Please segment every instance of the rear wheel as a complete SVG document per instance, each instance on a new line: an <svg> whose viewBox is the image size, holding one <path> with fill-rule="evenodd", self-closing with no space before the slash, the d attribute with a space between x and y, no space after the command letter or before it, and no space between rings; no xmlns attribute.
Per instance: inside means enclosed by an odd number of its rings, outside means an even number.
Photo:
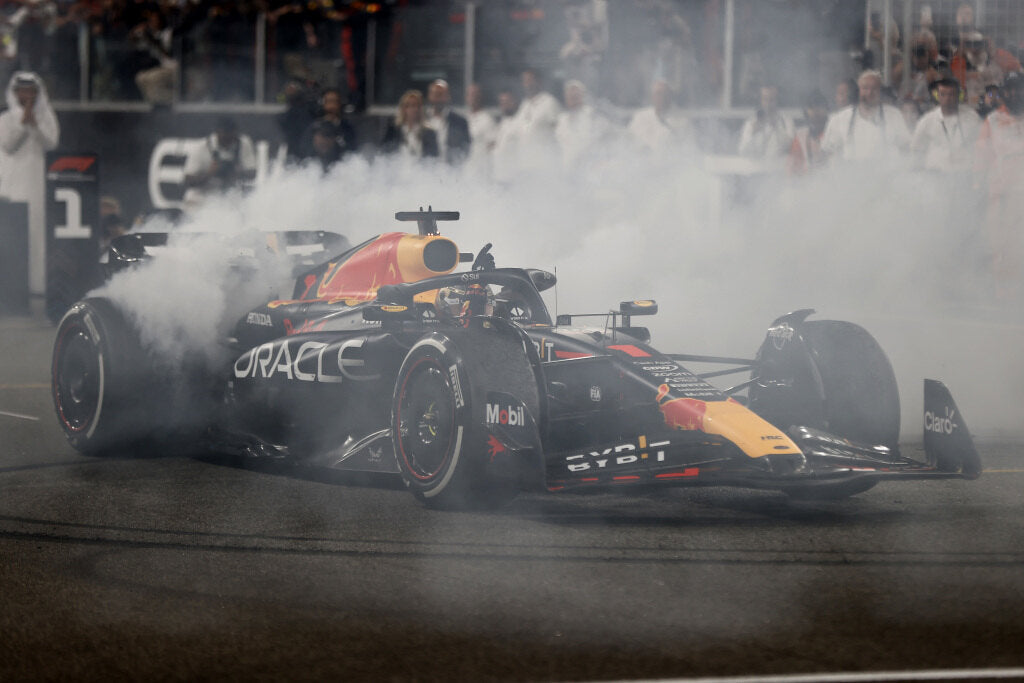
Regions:
<svg viewBox="0 0 1024 683"><path fill-rule="evenodd" d="M52 389L54 404L59 423L72 446L85 453L96 454L121 450L139 437L146 420L137 403L139 369L143 362L142 347L120 310L106 299L91 298L74 305L60 321L54 347L52 365Z"/></svg>
<svg viewBox="0 0 1024 683"><path fill-rule="evenodd" d="M170 372L160 372L154 358L146 352L137 332L119 308L107 298L88 298L76 304L65 314L58 327L52 360L51 389L58 422L72 446L83 453L95 455L151 454L171 444L179 446L189 443L181 431L174 428L184 422L184 411L174 409L175 386L180 392L187 383L184 372L180 372L174 382ZM190 410L197 411L199 403L192 396Z"/></svg>
<svg viewBox="0 0 1024 683"><path fill-rule="evenodd" d="M427 485L432 482L443 485L442 477L452 477L458 468L466 426L463 420L456 421L457 408L455 393L441 360L433 355L421 353L409 366L398 389L396 404L396 419L398 423L398 440L406 471L418 483Z"/></svg>
<svg viewBox="0 0 1024 683"><path fill-rule="evenodd" d="M521 345L514 339L480 330L454 330L433 334L422 339L410 349L398 373L392 408L392 431L395 453L405 482L415 496L430 507L449 509L494 508L511 500L519 490L518 477L493 467L487 456L487 432L483 425L488 391L499 390L525 396L526 410L536 414L538 400L532 372Z"/></svg>

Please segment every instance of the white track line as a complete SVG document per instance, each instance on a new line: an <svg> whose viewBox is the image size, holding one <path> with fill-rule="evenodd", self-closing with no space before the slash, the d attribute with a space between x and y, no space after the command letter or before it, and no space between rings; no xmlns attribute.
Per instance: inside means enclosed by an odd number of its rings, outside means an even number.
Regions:
<svg viewBox="0 0 1024 683"><path fill-rule="evenodd" d="M664 679L681 683L852 683L871 681L918 681L987 680L1024 679L1024 668L1005 669L966 669L911 671L820 674L761 676L721 677Z"/></svg>
<svg viewBox="0 0 1024 683"><path fill-rule="evenodd" d="M0 415L21 419L29 420L34 421L39 421L40 418L33 416L17 413L0 410Z"/></svg>

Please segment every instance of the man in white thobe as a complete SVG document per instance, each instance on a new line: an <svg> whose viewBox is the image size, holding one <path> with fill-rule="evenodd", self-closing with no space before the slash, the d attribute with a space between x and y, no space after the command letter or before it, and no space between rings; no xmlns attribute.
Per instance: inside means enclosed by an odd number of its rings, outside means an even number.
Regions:
<svg viewBox="0 0 1024 683"><path fill-rule="evenodd" d="M29 288L31 293L37 295L45 294L46 284L45 153L56 148L59 141L60 129L55 113L49 102L45 86L37 75L31 72L16 72L12 77L6 92L7 110L0 115L0 196L12 201L27 202L29 234Z"/></svg>

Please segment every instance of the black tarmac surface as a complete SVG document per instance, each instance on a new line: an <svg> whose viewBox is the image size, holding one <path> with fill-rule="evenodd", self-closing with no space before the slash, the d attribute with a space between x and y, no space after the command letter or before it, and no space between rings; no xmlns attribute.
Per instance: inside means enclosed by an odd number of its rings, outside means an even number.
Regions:
<svg viewBox="0 0 1024 683"><path fill-rule="evenodd" d="M1018 443L979 442L987 473L977 482L886 484L844 503L796 503L777 493L723 489L675 489L640 495L523 496L501 511L481 515L427 511L391 479L360 481L331 474L248 466L204 456L104 460L79 456L66 444L53 416L48 379L53 326L36 317L0 319L0 604L0 679L152 679L539 680L616 679L758 674L1024 667L1024 449Z"/></svg>

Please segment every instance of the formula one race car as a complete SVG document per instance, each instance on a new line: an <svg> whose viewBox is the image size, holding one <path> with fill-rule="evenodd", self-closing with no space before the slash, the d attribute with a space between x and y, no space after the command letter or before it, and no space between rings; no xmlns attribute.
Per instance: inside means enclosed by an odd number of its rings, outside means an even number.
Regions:
<svg viewBox="0 0 1024 683"><path fill-rule="evenodd" d="M78 302L60 322L53 355L53 396L59 423L75 449L96 454L137 450L184 436L206 449L260 457L287 458L320 467L400 474L411 491L430 507L461 508L501 504L523 489L549 492L630 485L727 485L780 490L799 498L840 498L861 492L886 479L978 478L982 466L960 412L942 383L925 380L925 462L905 457L897 449L900 415L896 382L888 358L869 333L848 321L808 320L810 309L776 318L753 360L663 353L649 345L649 333L633 319L658 312L654 300L629 300L586 327L578 314L551 319L540 293L556 283L553 274L536 269L496 268L487 244L474 258L437 232L437 221L457 219L457 212L420 211L395 214L397 219L418 221L418 234L386 233L338 253L339 236L328 233L280 233L271 241L303 244L290 297L275 299L243 313L224 342L220 360L174 366L143 344L138 322L112 299L95 297ZM150 247L166 242L167 235L139 234L120 237L110 251L112 269L146 260ZM710 385L707 378L747 372L750 378L725 391ZM727 364L724 370L697 374L683 364Z"/></svg>

